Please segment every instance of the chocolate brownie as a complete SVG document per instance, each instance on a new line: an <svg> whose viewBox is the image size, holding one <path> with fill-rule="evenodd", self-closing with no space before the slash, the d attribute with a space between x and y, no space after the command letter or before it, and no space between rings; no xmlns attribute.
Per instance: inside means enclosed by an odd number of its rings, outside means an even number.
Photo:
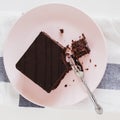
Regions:
<svg viewBox="0 0 120 120"><path fill-rule="evenodd" d="M85 35L83 33L81 38L80 36L80 39L76 41L72 40L72 42L71 46L74 57L77 59L85 55L85 54L89 54L90 52L90 48L88 46Z"/></svg>
<svg viewBox="0 0 120 120"><path fill-rule="evenodd" d="M47 92L49 93L57 87L68 71L69 72L71 69L70 63L66 62L66 49L69 49L69 45L66 46L68 47L64 47L60 44L51 38L48 34L44 32L40 32L40 33L27 50L16 64L16 68L26 76L42 88ZM70 48L72 52L72 57L75 62L75 64L82 67L83 66L79 63L78 58L82 57L84 55L89 53L90 51L89 47L88 47L86 39L83 33L82 36L79 40L75 41L72 41L72 43L70 46Z"/></svg>
<svg viewBox="0 0 120 120"><path fill-rule="evenodd" d="M29 78L34 82L41 87L47 92L49 93L52 90L56 88L64 77L65 75L71 68L69 64L69 63L66 62L65 57L64 47L57 42L56 42L48 35L44 32L40 32L40 33L37 37L24 54L17 63L16 66L16 68Z"/></svg>

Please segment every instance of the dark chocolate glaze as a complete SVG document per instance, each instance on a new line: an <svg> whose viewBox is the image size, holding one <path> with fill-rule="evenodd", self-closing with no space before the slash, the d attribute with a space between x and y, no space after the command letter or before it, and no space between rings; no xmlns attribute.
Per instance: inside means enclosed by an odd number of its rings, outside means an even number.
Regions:
<svg viewBox="0 0 120 120"><path fill-rule="evenodd" d="M16 66L16 68L29 78L34 82L41 87L47 92L49 93L50 92L58 86L66 74L71 68L69 64L69 63L66 62L65 57L64 47L59 44L53 40L44 32L40 32L40 33L37 37L24 54L17 63Z"/></svg>

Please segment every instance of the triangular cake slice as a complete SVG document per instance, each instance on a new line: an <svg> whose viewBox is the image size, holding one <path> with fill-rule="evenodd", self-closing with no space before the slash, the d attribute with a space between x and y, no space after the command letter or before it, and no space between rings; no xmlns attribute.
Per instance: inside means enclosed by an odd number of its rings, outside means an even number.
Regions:
<svg viewBox="0 0 120 120"><path fill-rule="evenodd" d="M16 66L16 68L38 85L42 88L47 92L49 93L52 90L56 88L64 77L67 72L71 69L70 65L66 62L65 58L64 47L59 44L56 42L49 36L44 32L40 32L40 33L37 37L24 54L17 63Z"/></svg>

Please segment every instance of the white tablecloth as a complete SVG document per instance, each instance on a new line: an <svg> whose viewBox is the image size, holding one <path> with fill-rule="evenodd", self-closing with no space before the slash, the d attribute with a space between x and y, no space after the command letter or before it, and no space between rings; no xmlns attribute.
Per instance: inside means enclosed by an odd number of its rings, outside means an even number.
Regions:
<svg viewBox="0 0 120 120"><path fill-rule="evenodd" d="M99 25L103 32L107 41L108 60L108 63L120 64L120 25L120 18L116 18L98 17L93 17L93 21L94 19L98 25ZM118 89L96 89L94 93L100 104L103 106L105 112L106 111L120 111L119 106L120 108L120 90ZM2 57L3 49L3 45L10 30L15 23L23 13L9 12L0 12L0 57ZM10 106L18 106L19 99L19 95L12 87L10 83L1 81L0 84L0 104ZM68 107L70 109L78 109L81 111L94 111L93 106L91 103L92 102L88 99L85 99L85 100L78 104ZM47 109L46 107L45 109Z"/></svg>

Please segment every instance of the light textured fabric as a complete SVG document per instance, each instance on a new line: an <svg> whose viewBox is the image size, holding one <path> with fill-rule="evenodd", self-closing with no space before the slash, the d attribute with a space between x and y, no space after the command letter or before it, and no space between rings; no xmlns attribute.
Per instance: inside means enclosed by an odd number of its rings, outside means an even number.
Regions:
<svg viewBox="0 0 120 120"><path fill-rule="evenodd" d="M120 111L120 109L118 109L120 105L119 100L120 102L120 96L119 98L120 92L120 76L119 72L120 68L120 25L120 18L101 18L97 17L99 18L93 18L93 19L99 26L103 32L107 42L106 42L108 54L108 64L105 75L104 76L102 81L94 93L103 107L104 107L104 111ZM2 61L0 61L0 104L11 105L23 106L36 107L36 104L35 106L31 103L25 99L23 97L19 96L18 92L16 92L9 82L9 81L4 70L4 66ZM9 32L12 27L22 14L20 13L14 13L14 14L9 12L8 14L0 12L0 56L2 60L3 48L3 46L7 36ZM95 109L90 109L92 105L89 99L87 99L73 106L68 107L69 109L72 108L88 111L91 111Z"/></svg>
<svg viewBox="0 0 120 120"><path fill-rule="evenodd" d="M105 89L109 89L120 90L120 64L107 64L106 72L105 73L101 82L98 87L99 88Z"/></svg>
<svg viewBox="0 0 120 120"><path fill-rule="evenodd" d="M108 55L108 62L110 63L114 63L118 64L116 63L120 64L120 18L101 18L97 17L99 18L93 18L94 20L99 26L104 34L105 37L107 42L106 43Z"/></svg>

